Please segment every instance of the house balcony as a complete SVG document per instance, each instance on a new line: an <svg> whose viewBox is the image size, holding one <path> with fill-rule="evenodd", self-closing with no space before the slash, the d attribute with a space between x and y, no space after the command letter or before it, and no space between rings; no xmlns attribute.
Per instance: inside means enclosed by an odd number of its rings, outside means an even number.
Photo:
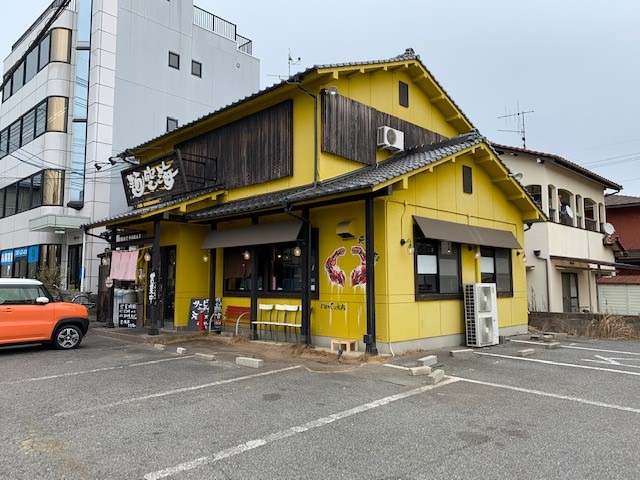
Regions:
<svg viewBox="0 0 640 480"><path fill-rule="evenodd" d="M604 234L597 231L569 226L558 223L547 222L539 225L531 231L532 235L528 235L526 240L528 249L548 251L549 257L558 257L593 260L595 264L605 264L615 262L614 252L610 247L603 244ZM599 224L595 223L596 229Z"/></svg>

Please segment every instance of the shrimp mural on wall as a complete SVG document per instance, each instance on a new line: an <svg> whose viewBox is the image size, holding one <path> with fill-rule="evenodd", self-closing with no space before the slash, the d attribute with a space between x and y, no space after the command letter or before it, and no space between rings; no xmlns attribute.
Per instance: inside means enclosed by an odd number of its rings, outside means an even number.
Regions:
<svg viewBox="0 0 640 480"><path fill-rule="evenodd" d="M352 255L356 255L360 257L360 264L356 268L351 271L351 283L354 288L360 286L366 286L366 253L364 249L359 245L351 246L351 251Z"/></svg>
<svg viewBox="0 0 640 480"><path fill-rule="evenodd" d="M338 258L345 255L347 249L343 246L336 249L326 260L324 266L330 281L332 284L344 287L346 283L346 277L345 273L338 264ZM355 245L350 248L351 254L359 257L360 262L350 273L351 286L354 288L366 286L366 272L366 259L367 257L366 252L361 245ZM377 254L374 254L375 260L377 260Z"/></svg>
<svg viewBox="0 0 640 480"><path fill-rule="evenodd" d="M331 256L329 256L325 262L325 270L329 277L331 283L339 286L344 287L346 280L346 276L343 270L337 265L337 261L338 257L345 255L346 251L346 247L340 247L335 250Z"/></svg>

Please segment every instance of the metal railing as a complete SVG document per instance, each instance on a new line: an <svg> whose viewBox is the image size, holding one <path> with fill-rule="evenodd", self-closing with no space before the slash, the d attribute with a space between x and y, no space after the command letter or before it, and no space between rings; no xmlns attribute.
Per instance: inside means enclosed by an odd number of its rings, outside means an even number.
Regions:
<svg viewBox="0 0 640 480"><path fill-rule="evenodd" d="M219 35L236 42L238 50L249 55L252 55L252 40L237 34L237 29L236 25L196 6L194 6L194 24Z"/></svg>
<svg viewBox="0 0 640 480"><path fill-rule="evenodd" d="M585 229L591 231L598 231L598 222L595 220L590 218L586 218L584 219L585 225Z"/></svg>
<svg viewBox="0 0 640 480"><path fill-rule="evenodd" d="M49 13L50 11L55 9L62 5L67 0L54 0L35 21L22 35L12 46L12 51L32 32ZM75 10L75 0L71 0L66 8L69 10Z"/></svg>

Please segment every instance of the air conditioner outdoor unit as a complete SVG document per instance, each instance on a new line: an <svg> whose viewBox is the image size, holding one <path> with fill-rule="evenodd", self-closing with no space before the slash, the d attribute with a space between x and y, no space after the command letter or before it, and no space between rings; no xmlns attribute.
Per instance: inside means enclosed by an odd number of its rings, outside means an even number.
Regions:
<svg viewBox="0 0 640 480"><path fill-rule="evenodd" d="M464 284L464 308L466 331L466 345L470 347L480 347L499 344L499 337L497 311L497 305L496 284L490 283Z"/></svg>
<svg viewBox="0 0 640 480"><path fill-rule="evenodd" d="M399 151L404 150L404 133L400 131L387 126L383 126L378 128L377 133L377 144L378 148L385 149L392 151Z"/></svg>

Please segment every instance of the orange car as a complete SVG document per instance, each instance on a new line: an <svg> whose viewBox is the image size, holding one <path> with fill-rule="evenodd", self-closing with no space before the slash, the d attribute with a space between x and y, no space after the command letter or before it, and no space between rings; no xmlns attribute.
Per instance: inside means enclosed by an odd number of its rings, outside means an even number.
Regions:
<svg viewBox="0 0 640 480"><path fill-rule="evenodd" d="M83 305L55 301L41 281L25 279L1 278L0 283L0 345L24 343L53 343L58 349L70 349L77 348L88 331L89 323L87 308Z"/></svg>

